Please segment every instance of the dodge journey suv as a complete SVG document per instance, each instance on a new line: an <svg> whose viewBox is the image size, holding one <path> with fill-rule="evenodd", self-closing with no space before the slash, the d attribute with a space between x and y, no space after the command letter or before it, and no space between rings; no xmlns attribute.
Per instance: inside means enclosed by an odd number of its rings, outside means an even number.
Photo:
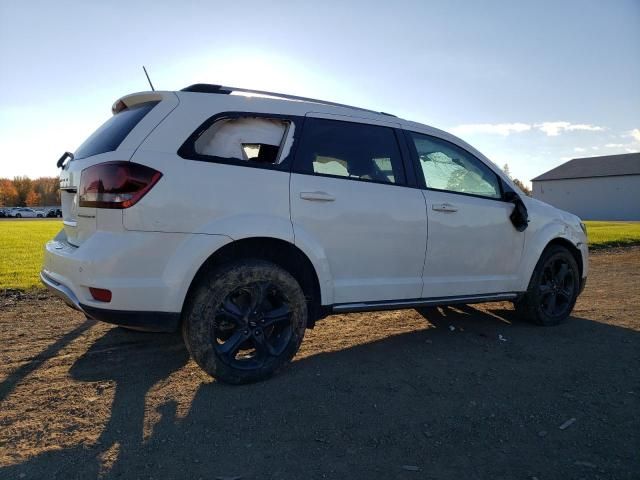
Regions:
<svg viewBox="0 0 640 480"><path fill-rule="evenodd" d="M510 300L522 316L540 325L554 325L568 317L587 278L588 256L585 230L579 218L523 195L507 176L475 148L443 131L386 114L319 100L197 83L178 92L156 91L131 94L114 102L113 115L72 154L67 153L58 161L64 229L48 243L41 278L46 286L87 317L136 329L171 331L181 328L190 355L207 373L227 383L246 383L266 378L291 360L301 344L305 330L329 314Z"/></svg>

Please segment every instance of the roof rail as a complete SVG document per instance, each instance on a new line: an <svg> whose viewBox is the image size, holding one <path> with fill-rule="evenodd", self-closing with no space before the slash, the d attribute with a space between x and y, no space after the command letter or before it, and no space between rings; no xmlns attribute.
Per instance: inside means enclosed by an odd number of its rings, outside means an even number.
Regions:
<svg viewBox="0 0 640 480"><path fill-rule="evenodd" d="M320 104L347 108L370 113L380 114L393 117L396 116L391 114L334 102L305 97L266 91L248 89L219 85L198 83L191 85L182 89L181 91L188 92L210 93L217 94L230 94L234 92L262 95L282 99L307 102Z"/></svg>

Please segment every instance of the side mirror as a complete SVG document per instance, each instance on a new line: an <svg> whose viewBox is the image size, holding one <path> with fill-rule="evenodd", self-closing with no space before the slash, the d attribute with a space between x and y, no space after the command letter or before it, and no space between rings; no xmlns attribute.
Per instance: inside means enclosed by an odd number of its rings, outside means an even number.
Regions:
<svg viewBox="0 0 640 480"><path fill-rule="evenodd" d="M516 192L511 189L507 184L503 182L503 200L514 204L514 208L510 216L511 221L517 231L522 232L527 228L529 222L527 209L524 203Z"/></svg>
<svg viewBox="0 0 640 480"><path fill-rule="evenodd" d="M516 200L520 200L520 199L516 192L509 190L510 191L505 191L503 197L506 202L514 203Z"/></svg>

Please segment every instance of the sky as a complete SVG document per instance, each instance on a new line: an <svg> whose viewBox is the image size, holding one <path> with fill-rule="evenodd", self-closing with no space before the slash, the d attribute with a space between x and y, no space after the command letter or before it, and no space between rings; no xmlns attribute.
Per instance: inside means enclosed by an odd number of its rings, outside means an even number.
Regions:
<svg viewBox="0 0 640 480"><path fill-rule="evenodd" d="M205 1L0 1L0 177L57 175L55 162L65 150L74 151L86 137L111 115L111 104L125 94L149 89L141 67L146 64L156 89L177 90L194 83L213 83L308 96L383 111L446 130L463 138L500 166L508 163L512 175L526 181L572 158L640 151L640 0L566 0L518 2L512 0L363 2L357 1L261 1L227 2Z"/></svg>

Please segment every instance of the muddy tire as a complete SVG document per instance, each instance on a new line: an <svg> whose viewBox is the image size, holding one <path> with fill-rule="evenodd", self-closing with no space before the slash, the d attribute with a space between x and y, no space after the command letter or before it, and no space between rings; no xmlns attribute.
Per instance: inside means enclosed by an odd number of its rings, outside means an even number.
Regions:
<svg viewBox="0 0 640 480"><path fill-rule="evenodd" d="M190 297L183 316L182 331L185 343L193 359L207 373L221 382L233 384L243 384L264 380L289 363L301 346L307 322L307 305L303 291L293 276L279 266L269 262L257 260L246 260L211 270L202 276Z"/></svg>
<svg viewBox="0 0 640 480"><path fill-rule="evenodd" d="M579 293L580 283L579 269L574 257L565 247L558 245L552 245L544 251L535 268L526 294L514 304L519 315L531 322L539 325L550 326L559 324L569 316L574 306Z"/></svg>

